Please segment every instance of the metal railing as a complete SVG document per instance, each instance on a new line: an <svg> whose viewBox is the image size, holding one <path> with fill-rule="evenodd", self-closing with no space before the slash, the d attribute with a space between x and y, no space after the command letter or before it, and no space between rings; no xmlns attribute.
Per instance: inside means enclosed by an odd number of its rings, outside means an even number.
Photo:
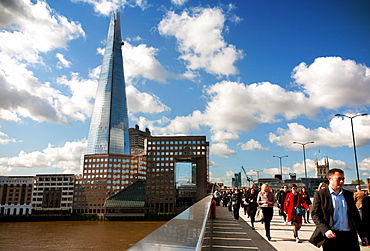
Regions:
<svg viewBox="0 0 370 251"><path fill-rule="evenodd" d="M209 195L198 202L150 234L128 249L130 251L145 251L149 250L154 251L159 250L163 251L170 250L174 250L178 251L185 250L201 250L207 221L210 216L210 207L212 199L212 195Z"/></svg>

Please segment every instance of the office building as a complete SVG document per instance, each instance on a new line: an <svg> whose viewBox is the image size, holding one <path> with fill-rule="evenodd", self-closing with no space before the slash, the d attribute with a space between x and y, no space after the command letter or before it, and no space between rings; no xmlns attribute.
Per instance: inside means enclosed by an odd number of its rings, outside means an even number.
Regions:
<svg viewBox="0 0 370 251"><path fill-rule="evenodd" d="M241 172L237 173L234 173L234 178L232 178L232 187L240 187L242 186L241 173Z"/></svg>
<svg viewBox="0 0 370 251"><path fill-rule="evenodd" d="M139 130L139 126L135 124L135 128L129 128L129 135L130 141L131 155L144 155L145 153L145 141L147 137L151 136L151 133L149 129L147 128L143 131Z"/></svg>
<svg viewBox="0 0 370 251"><path fill-rule="evenodd" d="M88 144L86 154L121 154L130 155L130 146L128 130L128 123L127 106L123 65L122 50L123 43L121 38L120 23L120 18L119 13L115 13L111 18L101 70L90 127L88 138Z"/></svg>
<svg viewBox="0 0 370 251"><path fill-rule="evenodd" d="M111 197L113 197L132 184L139 181L145 180L146 174L146 158L142 156L114 154L103 154L101 155L96 154L92 155L85 155L84 159L83 176L79 179L76 180L74 204L74 211L78 213L98 213L106 214L107 212L105 202Z"/></svg>
<svg viewBox="0 0 370 251"><path fill-rule="evenodd" d="M147 165L146 198L146 212L179 212L201 199L207 194L209 147L209 142L207 142L205 136L152 136L147 138Z"/></svg>
<svg viewBox="0 0 370 251"><path fill-rule="evenodd" d="M65 214L72 213L73 198L75 181L75 174L45 174L43 175L36 175L34 180L34 184L32 200L32 214L48 214L52 213L59 214Z"/></svg>
<svg viewBox="0 0 370 251"><path fill-rule="evenodd" d="M30 176L0 176L0 215L24 215L31 214L32 210L32 202L31 204L33 185L34 181L34 177Z"/></svg>

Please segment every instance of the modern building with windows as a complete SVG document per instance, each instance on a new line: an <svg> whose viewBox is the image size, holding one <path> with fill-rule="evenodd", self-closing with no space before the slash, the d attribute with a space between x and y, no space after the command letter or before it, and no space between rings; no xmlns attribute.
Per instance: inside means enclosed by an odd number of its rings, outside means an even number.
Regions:
<svg viewBox="0 0 370 251"><path fill-rule="evenodd" d="M106 202L111 197L113 197L132 184L139 181L145 180L146 174L146 158L142 156L114 154L96 154L92 155L85 155L84 159L83 176L79 179L76 180L75 194L74 199L74 211L78 213L99 213L104 214L108 213L106 209Z"/></svg>
<svg viewBox="0 0 370 251"><path fill-rule="evenodd" d="M88 144L86 152L83 162L83 175L76 182L74 204L74 211L80 213L97 213L106 216L110 213L123 213L126 209L119 207L127 204L118 202L118 200L128 198L120 193L134 183L145 180L146 174L146 159L143 155L144 144L140 141L142 136L139 132L138 128L133 129L133 133L131 138L134 148L130 148L129 126L128 121L124 74L122 52L121 48L124 44L121 39L120 20L119 13L114 13L110 21L106 44L92 117L90 127L88 138ZM112 207L107 211L108 204ZM115 203L106 203L111 200ZM146 133L150 135L149 129ZM146 200L142 200L143 205Z"/></svg>
<svg viewBox="0 0 370 251"><path fill-rule="evenodd" d="M144 155L145 153L145 146L146 138L152 135L149 129L147 127L144 132L140 130L138 125L135 125L135 128L129 128L129 134L130 142L131 154L134 155Z"/></svg>
<svg viewBox="0 0 370 251"><path fill-rule="evenodd" d="M111 18L101 70L89 132L88 139L88 144L86 154L121 154L130 155L130 146L128 130L129 125L128 121L126 96L122 52L123 43L121 38L120 21L119 13L114 13Z"/></svg>
<svg viewBox="0 0 370 251"><path fill-rule="evenodd" d="M26 215L31 214L32 210L32 193L34 180L34 176L0 176L0 215Z"/></svg>
<svg viewBox="0 0 370 251"><path fill-rule="evenodd" d="M207 193L209 153L209 142L207 142L205 136L152 136L147 138L147 165L146 198L146 212L178 212L183 210L197 201L205 197Z"/></svg>
<svg viewBox="0 0 370 251"><path fill-rule="evenodd" d="M34 184L32 200L32 214L48 214L52 213L59 214L67 214L72 213L73 200L75 180L75 174L47 174L41 175L36 175L34 180Z"/></svg>

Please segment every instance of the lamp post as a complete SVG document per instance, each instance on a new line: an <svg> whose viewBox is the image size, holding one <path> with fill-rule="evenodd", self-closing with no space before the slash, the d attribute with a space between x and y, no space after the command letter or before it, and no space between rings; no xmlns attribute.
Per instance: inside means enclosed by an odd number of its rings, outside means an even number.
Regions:
<svg viewBox="0 0 370 251"><path fill-rule="evenodd" d="M312 141L304 143L296 142L296 141L292 143L294 144L298 144L302 145L303 149L304 166L305 170L305 178L307 178L307 173L306 162L305 149L305 145L307 144L314 143L314 141Z"/></svg>
<svg viewBox="0 0 370 251"><path fill-rule="evenodd" d="M369 114L364 113L362 114L358 114L354 116L350 116L341 114L335 114L335 116L337 116L346 117L350 119L351 123L352 132L353 146L354 152L355 164L356 168L357 176L358 185L360 185L359 173L358 166L357 157L356 148L355 139L353 123L353 118L360 116L365 116Z"/></svg>
<svg viewBox="0 0 370 251"><path fill-rule="evenodd" d="M257 181L259 178L259 172L262 172L258 170L252 170L250 171L255 171L257 174Z"/></svg>
<svg viewBox="0 0 370 251"><path fill-rule="evenodd" d="M282 165L282 158L287 157L289 156L287 155L283 156L272 156L280 159L280 164L281 176L281 180L283 180L283 176Z"/></svg>

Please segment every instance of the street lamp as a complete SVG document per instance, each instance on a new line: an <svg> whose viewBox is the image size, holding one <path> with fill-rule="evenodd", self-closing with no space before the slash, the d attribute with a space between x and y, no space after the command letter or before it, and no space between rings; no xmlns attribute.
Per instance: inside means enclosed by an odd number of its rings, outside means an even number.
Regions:
<svg viewBox="0 0 370 251"><path fill-rule="evenodd" d="M282 165L282 158L287 157L289 156L287 155L283 156L273 156L271 157L275 157L280 159L280 164L281 176L281 180L283 180L283 176Z"/></svg>
<svg viewBox="0 0 370 251"><path fill-rule="evenodd" d="M356 168L357 176L358 185L360 185L359 173L358 166L356 150L355 138L354 131L353 122L353 118L360 116L365 116L369 114L364 113L362 114L358 114L354 116L350 116L341 114L335 114L335 116L337 116L346 117L350 119L351 123L352 132L353 146L354 152L355 164Z"/></svg>
<svg viewBox="0 0 370 251"><path fill-rule="evenodd" d="M307 144L314 143L314 141L312 141L304 143L296 142L296 141L292 143L294 144L298 144L302 145L303 149L304 166L305 170L305 178L307 178L307 173L306 162L305 149L305 145Z"/></svg>
<svg viewBox="0 0 370 251"><path fill-rule="evenodd" d="M262 172L258 170L252 170L250 171L255 171L257 174L257 181L259 178L259 172Z"/></svg>

